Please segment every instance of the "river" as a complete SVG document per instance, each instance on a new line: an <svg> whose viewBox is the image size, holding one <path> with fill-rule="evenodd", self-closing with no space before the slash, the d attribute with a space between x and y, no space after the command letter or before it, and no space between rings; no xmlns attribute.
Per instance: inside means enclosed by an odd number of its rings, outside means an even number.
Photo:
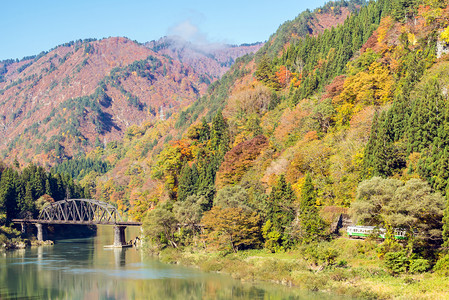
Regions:
<svg viewBox="0 0 449 300"><path fill-rule="evenodd" d="M121 249L108 249L103 247L113 243L113 232L111 226L99 226L95 238L57 240L54 246L46 246L13 251L0 252L0 300L9 299L161 299L299 299L303 300L316 299L336 299L334 295L307 293L295 289L268 283L244 283L227 275L202 272L194 268L163 264L155 258L147 257L140 251L133 248ZM127 241L139 234L138 228L128 228L126 234Z"/></svg>

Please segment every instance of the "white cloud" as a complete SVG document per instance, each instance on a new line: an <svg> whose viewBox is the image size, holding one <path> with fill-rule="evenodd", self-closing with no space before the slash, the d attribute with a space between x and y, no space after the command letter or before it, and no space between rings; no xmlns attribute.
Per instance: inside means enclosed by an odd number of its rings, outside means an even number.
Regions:
<svg viewBox="0 0 449 300"><path fill-rule="evenodd" d="M194 25L190 20L186 20L172 27L168 30L168 35L171 36L175 36L187 41L191 42L195 44L209 44L208 40L207 35L199 30L198 26Z"/></svg>

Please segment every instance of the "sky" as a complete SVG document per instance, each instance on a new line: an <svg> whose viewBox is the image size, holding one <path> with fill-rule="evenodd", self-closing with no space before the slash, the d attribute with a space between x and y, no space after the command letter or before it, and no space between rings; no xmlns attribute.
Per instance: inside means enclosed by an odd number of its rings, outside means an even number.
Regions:
<svg viewBox="0 0 449 300"><path fill-rule="evenodd" d="M1 13L0 22L0 60L35 55L61 44L78 39L124 36L142 43L170 35L180 35L193 42L239 44L266 41L284 21L293 19L306 9L312 10L323 5L327 0L227 0L223 1L207 0L189 0L185 1L175 0L120 0L0 0Z"/></svg>

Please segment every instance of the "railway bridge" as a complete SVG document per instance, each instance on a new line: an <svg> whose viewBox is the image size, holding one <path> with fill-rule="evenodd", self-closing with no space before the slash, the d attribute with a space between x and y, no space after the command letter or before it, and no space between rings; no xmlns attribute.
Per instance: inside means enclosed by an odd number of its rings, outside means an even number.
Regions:
<svg viewBox="0 0 449 300"><path fill-rule="evenodd" d="M13 219L14 224L21 223L23 233L27 224L34 224L37 228L37 239L42 242L46 237L46 226L50 224L52 225L63 224L88 225L110 225L114 226L114 247L121 247L126 246L125 230L127 226L142 226L141 222L124 222L117 209L112 205L98 200L90 199L67 199L59 201L46 205L39 215L38 219Z"/></svg>

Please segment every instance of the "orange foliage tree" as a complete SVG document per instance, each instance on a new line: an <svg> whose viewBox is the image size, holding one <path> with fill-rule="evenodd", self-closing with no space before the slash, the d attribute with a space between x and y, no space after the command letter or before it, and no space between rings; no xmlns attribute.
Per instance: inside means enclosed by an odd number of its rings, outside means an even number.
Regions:
<svg viewBox="0 0 449 300"><path fill-rule="evenodd" d="M215 206L209 211L203 214L202 223L204 227L204 237L207 245L220 250L231 250L236 253L239 249L258 247L260 245L261 237L261 229L260 231L261 220L260 216L255 212L251 212L240 207L236 208L232 207L228 208L223 208Z"/></svg>
<svg viewBox="0 0 449 300"><path fill-rule="evenodd" d="M283 65L282 64L279 68L279 71L275 72L277 79L281 87L286 87L289 83L292 76L292 73Z"/></svg>

